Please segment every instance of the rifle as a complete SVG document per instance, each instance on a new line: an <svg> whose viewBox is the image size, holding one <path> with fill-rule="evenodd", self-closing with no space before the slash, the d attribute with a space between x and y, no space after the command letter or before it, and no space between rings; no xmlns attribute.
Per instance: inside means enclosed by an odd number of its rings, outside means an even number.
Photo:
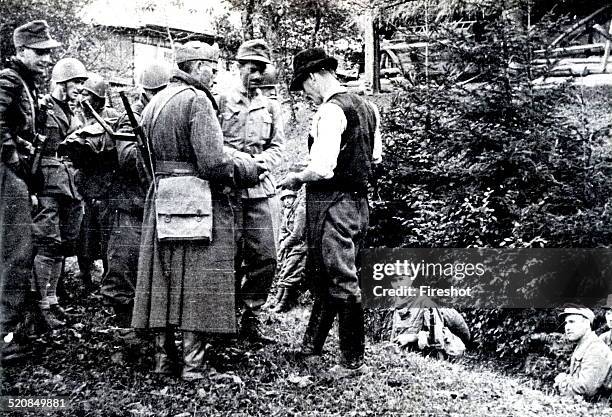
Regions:
<svg viewBox="0 0 612 417"><path fill-rule="evenodd" d="M133 134L117 132L113 130L111 126L92 108L91 104L87 101L83 101L81 104L88 113L93 116L98 123L110 137L116 140L129 141L133 142L138 140L137 136Z"/></svg>
<svg viewBox="0 0 612 417"><path fill-rule="evenodd" d="M137 121L128 99L124 91L120 91L119 94L122 102L126 111L127 116L137 141L144 161L149 162L144 164L146 171L147 180L149 183L154 182L154 167L148 140L145 135L141 125Z"/></svg>

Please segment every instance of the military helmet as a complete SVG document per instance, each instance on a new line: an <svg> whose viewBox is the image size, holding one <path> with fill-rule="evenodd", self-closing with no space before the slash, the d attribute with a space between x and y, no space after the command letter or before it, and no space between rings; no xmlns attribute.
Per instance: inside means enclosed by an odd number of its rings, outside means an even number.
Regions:
<svg viewBox="0 0 612 417"><path fill-rule="evenodd" d="M297 197L297 193L295 191L288 189L283 189L282 193L281 191L280 199L282 200L287 197Z"/></svg>
<svg viewBox="0 0 612 417"><path fill-rule="evenodd" d="M75 79L87 79L88 77L87 70L82 62L75 58L63 58L57 62L53 68L51 78L53 82L57 83L66 82Z"/></svg>
<svg viewBox="0 0 612 417"><path fill-rule="evenodd" d="M171 70L170 66L162 62L154 62L146 65L143 69L138 79L138 83L145 89L154 90L164 87L168 84L171 74Z"/></svg>
<svg viewBox="0 0 612 417"><path fill-rule="evenodd" d="M108 85L104 78L98 74L89 72L88 74L88 78L83 85L83 89L88 91L100 98L103 99L106 97L106 93L108 88Z"/></svg>

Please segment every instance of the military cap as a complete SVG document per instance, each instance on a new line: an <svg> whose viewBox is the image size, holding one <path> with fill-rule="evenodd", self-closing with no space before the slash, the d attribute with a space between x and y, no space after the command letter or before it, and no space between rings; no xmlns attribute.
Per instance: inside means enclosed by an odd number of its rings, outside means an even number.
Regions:
<svg viewBox="0 0 612 417"><path fill-rule="evenodd" d="M244 42L239 48L236 57L237 61L252 61L261 62L267 64L271 64L270 55L270 49L265 41L261 39L255 39Z"/></svg>
<svg viewBox="0 0 612 417"><path fill-rule="evenodd" d="M49 26L45 20L36 20L27 23L16 28L13 33L13 43L16 48L23 47L34 49L49 49L59 47L60 43L50 37Z"/></svg>
<svg viewBox="0 0 612 417"><path fill-rule="evenodd" d="M564 317L568 315L579 315L587 319L592 323L595 317L593 311L588 308L582 307L569 307L564 309L562 313L559 314L560 317Z"/></svg>
<svg viewBox="0 0 612 417"><path fill-rule="evenodd" d="M197 41L191 41L177 47L176 54L176 64L184 63L184 62L197 60L198 61L207 61L217 63L219 56L219 52L218 47L212 46L206 43Z"/></svg>

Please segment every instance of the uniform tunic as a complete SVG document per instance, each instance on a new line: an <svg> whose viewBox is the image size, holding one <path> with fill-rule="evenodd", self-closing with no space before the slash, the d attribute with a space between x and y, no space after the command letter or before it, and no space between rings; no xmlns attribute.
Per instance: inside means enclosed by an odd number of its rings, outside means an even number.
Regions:
<svg viewBox="0 0 612 417"><path fill-rule="evenodd" d="M254 160L264 162L268 170L265 177L254 186L240 190L233 194L232 199L235 212L235 223L237 246L236 262L237 280L241 295L241 300L247 307L256 308L265 303L276 269L276 247L280 209L280 204L276 195L276 188L271 172L281 164L284 141L284 127L279 103L258 92L252 97L248 96L243 87L219 98L220 121L225 145L235 152L252 156Z"/></svg>
<svg viewBox="0 0 612 417"><path fill-rule="evenodd" d="M38 254L52 258L74 255L75 251L75 244L78 238L83 214L82 201L75 182L75 171L71 162L58 155L59 144L70 134L80 128L80 122L66 103L60 102L52 97L46 97L48 117L45 124L45 132L47 139L43 147L41 167L44 178L44 186L38 194L39 207L34 219L34 236Z"/></svg>
<svg viewBox="0 0 612 417"><path fill-rule="evenodd" d="M39 112L34 75L22 64L14 58L9 68L0 72L0 144L1 148L0 169L0 337L15 329L15 325L23 319L25 306L24 301L31 284L32 258L32 226L30 193L27 185L29 169L24 159L17 163L8 163L14 148L22 159L28 156L19 139L32 143L37 133L36 128Z"/></svg>

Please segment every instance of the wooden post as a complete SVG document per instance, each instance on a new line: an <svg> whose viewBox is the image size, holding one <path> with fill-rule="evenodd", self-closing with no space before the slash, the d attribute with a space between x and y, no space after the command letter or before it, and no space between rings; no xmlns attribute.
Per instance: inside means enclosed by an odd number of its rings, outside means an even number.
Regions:
<svg viewBox="0 0 612 417"><path fill-rule="evenodd" d="M364 36L365 48L365 67L364 69L365 81L364 85L366 94L377 93L380 91L380 82L379 77L380 73L379 60L380 43L377 29L378 24L375 20L373 10L369 9L366 15L365 22L365 32Z"/></svg>

